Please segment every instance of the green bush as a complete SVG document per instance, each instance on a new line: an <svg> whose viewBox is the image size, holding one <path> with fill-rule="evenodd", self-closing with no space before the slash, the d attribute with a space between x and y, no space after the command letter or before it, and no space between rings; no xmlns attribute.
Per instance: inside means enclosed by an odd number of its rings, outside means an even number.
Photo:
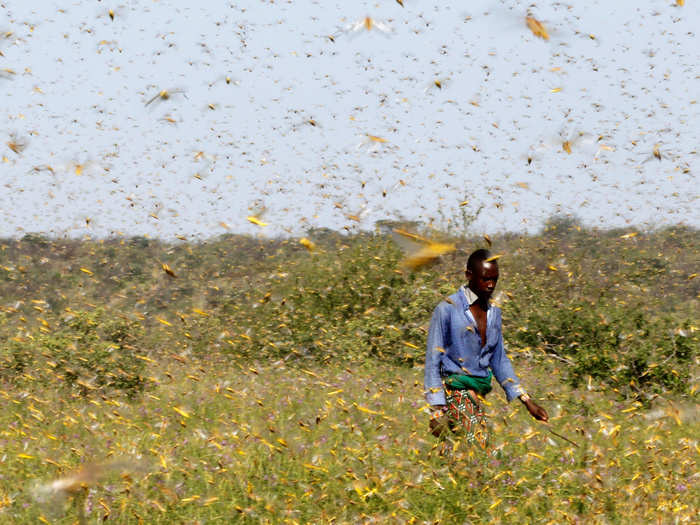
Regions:
<svg viewBox="0 0 700 525"><path fill-rule="evenodd" d="M137 357L136 345L143 332L140 324L127 318L105 319L104 309L96 309L89 312L84 311L74 312L65 317L60 325L52 332L41 337L38 342L46 359L46 363L53 371L54 376L70 387L77 388L82 395L86 395L94 389L104 393L116 391L132 396L142 391L147 383L143 375L145 362Z"/></svg>
<svg viewBox="0 0 700 525"><path fill-rule="evenodd" d="M652 232L587 229L574 217L555 217L536 235L503 234L490 238L449 238L458 248L433 266L411 272L400 269L403 253L389 235L364 233L344 235L323 228L306 233L317 247L311 254L294 239L268 239L230 234L198 243L168 243L144 238L85 241L31 238L0 243L0 295L7 298L0 313L0 380L20 382L38 379L68 385L80 393L118 391L133 395L145 387L146 368L170 361L158 359L177 353L203 360L210 358L294 359L298 358L363 360L377 358L411 366L423 362L428 324L435 305L461 285L466 254L490 241L500 260L505 342L515 352L529 347L534 363L553 359L571 383L579 385L590 377L624 395L645 398L662 391L687 391L697 371L698 328L692 326L700 295L700 278L696 278L698 231L680 226ZM397 225L420 232L418 224L381 223L384 232ZM164 262L172 268L175 278L162 271Z"/></svg>
<svg viewBox="0 0 700 525"><path fill-rule="evenodd" d="M0 353L0 377L4 380L11 381L18 375L20 375L28 369L34 364L35 354L32 347L28 344L14 339L9 339L5 344Z"/></svg>
<svg viewBox="0 0 700 525"><path fill-rule="evenodd" d="M591 377L634 397L642 393L659 392L665 389L680 392L686 389L698 346L697 333L690 330L687 321L680 326L672 317L655 318L640 305L635 308L610 305L600 299L584 304L555 302L545 297L534 303L532 299L526 305L520 306L515 303L508 306L512 316L522 323L520 329L510 331L505 337L516 346L534 348L568 363L567 371L571 383L576 386Z"/></svg>

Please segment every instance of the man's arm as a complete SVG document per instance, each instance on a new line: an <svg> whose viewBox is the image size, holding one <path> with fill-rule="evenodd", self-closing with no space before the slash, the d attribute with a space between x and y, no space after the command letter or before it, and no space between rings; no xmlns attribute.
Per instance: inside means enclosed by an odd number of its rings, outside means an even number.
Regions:
<svg viewBox="0 0 700 525"><path fill-rule="evenodd" d="M498 335L498 340L490 360L490 367L495 377L505 392L508 403L515 398L525 394L525 390L521 387L519 379L513 369L512 364L505 351L501 330L499 326Z"/></svg>
<svg viewBox="0 0 700 525"><path fill-rule="evenodd" d="M503 341L502 332L499 325L498 336L498 341L490 361L490 366L495 377L506 393L507 401L509 402L516 397L519 397L530 413L536 420L548 421L547 411L535 403L521 386L520 381L513 369L512 364L505 351Z"/></svg>
<svg viewBox="0 0 700 525"><path fill-rule="evenodd" d="M522 395L521 394L520 399L526 407L530 413L535 419L543 421L548 421L548 415L545 409L541 407L531 400L530 396L526 393Z"/></svg>
<svg viewBox="0 0 700 525"><path fill-rule="evenodd" d="M449 318L448 305L441 303L434 310L431 320L427 339L424 383L426 400L432 406L443 406L446 404L445 395L440 374L440 365L442 356L449 342Z"/></svg>

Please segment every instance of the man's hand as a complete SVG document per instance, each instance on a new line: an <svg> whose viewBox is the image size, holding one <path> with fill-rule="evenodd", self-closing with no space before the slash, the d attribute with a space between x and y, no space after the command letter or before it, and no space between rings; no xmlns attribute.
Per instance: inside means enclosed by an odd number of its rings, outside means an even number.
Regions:
<svg viewBox="0 0 700 525"><path fill-rule="evenodd" d="M521 399L531 415L536 419L542 421L548 421L548 415L545 409L536 404L531 398L527 397L526 399Z"/></svg>
<svg viewBox="0 0 700 525"><path fill-rule="evenodd" d="M430 408L431 414L431 418L429 424L431 432L435 437L441 437L448 429L448 427L445 416L446 405L431 405Z"/></svg>

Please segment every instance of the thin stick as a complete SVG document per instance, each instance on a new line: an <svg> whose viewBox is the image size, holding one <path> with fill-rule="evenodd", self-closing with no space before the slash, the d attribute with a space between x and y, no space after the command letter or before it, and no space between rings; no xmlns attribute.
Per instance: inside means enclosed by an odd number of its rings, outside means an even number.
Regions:
<svg viewBox="0 0 700 525"><path fill-rule="evenodd" d="M549 432L558 437L564 440L578 448L580 448L580 446L576 443L570 439L556 432L551 428L547 422L543 422L546 426Z"/></svg>

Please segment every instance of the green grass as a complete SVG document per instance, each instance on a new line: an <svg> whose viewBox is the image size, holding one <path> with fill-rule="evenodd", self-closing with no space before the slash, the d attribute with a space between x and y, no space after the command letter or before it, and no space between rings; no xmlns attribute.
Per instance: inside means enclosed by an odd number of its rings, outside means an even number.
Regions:
<svg viewBox="0 0 700 525"><path fill-rule="evenodd" d="M141 238L103 241L59 241L33 237L0 243L0 337L0 396L6 409L0 413L0 521L11 523L206 523L210 522L379 523L681 523L698 521L698 345L698 231L679 227L653 232L584 230L573 224L554 223L538 236L504 235L493 239L494 251L502 254L498 300L504 312L504 336L516 370L530 393L551 413L551 429L580 444L576 448L531 419L517 400L508 406L498 388L487 399L495 455L489 457L461 445L451 457L441 456L439 442L429 434L422 383L425 336L432 308L461 282L465 254L486 243L480 238L448 238L459 247L434 266L410 274L400 270L401 251L383 235L310 232L319 249L311 254L296 241L227 236L199 244L166 244ZM103 471L77 492L39 500L36 488L94 464L105 464Z"/></svg>
<svg viewBox="0 0 700 525"><path fill-rule="evenodd" d="M254 522L356 522L371 517L382 522L478 523L553 522L610 523L691 521L697 518L697 436L700 429L696 416L669 401L659 405L664 413L650 415L637 403L616 402L597 384L576 391L562 385L555 368L536 369L521 358L515 364L552 416L552 428L580 444L578 449L548 433L546 427L530 419L517 401L507 406L500 394L490 396L488 408L497 456L493 458L463 447L449 460L439 456L436 440L428 434L419 370L371 364L319 366L318 362L256 365L221 361L207 365L175 361L159 363L158 385L136 403L108 397L87 401L64 394L52 395L40 386L3 395L7 408L0 417L3 440L3 474L0 483L4 519L35 524L42 517L53 523L72 523L77 513L70 503L52 506L35 503L30 492L34 480L55 480L84 462L128 457L137 464L128 478L115 473L85 491L89 522L101 522L107 514L116 523L185 523L239 520Z"/></svg>

